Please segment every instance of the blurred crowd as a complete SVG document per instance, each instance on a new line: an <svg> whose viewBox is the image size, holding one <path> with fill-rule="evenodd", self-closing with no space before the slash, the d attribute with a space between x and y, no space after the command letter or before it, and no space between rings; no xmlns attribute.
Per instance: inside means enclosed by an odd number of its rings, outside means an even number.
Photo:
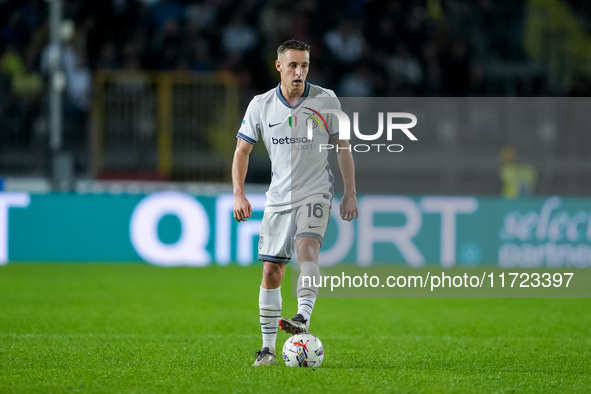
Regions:
<svg viewBox="0 0 591 394"><path fill-rule="evenodd" d="M567 0L572 9L578 17L579 21L583 27L587 32L591 33L591 3L587 0Z"/></svg>
<svg viewBox="0 0 591 394"><path fill-rule="evenodd" d="M335 2L316 0L289 1L235 0L112 0L96 1L64 0L64 17L73 21L72 35L66 38L64 65L68 80L68 92L79 106L87 106L89 97L89 77L95 70L188 70L197 71L230 70L238 75L242 87L259 91L267 89L278 80L272 63L276 47L286 39L295 38L312 44L312 64L310 81L333 88L342 96L393 96L416 95L456 96L498 94L503 92L488 91L480 61L491 55L517 59L524 57L521 48L522 1L408 0L404 1L350 0ZM3 74L13 80L15 91L33 96L38 91L44 71L44 50L48 39L47 2L40 0L0 1L0 49ZM511 12L501 15L509 3Z"/></svg>
<svg viewBox="0 0 591 394"><path fill-rule="evenodd" d="M282 0L106 0L98 1L64 0L63 53L62 65L66 79L65 117L76 124L88 117L91 102L93 73L99 70L174 70L207 71L226 70L235 73L245 98L267 90L279 81L273 63L277 46L289 38L299 39L312 45L309 81L333 89L341 96L534 96L562 94L548 90L543 75L521 75L511 83L493 84L484 65L496 62L526 62L522 40L526 0L410 0L390 1L368 0L301 0L297 2ZM49 2L41 0L0 0L0 118L6 134L19 131L17 141L29 142L31 133L43 128L44 84L48 74ZM573 92L582 96L589 92L589 84L581 79Z"/></svg>

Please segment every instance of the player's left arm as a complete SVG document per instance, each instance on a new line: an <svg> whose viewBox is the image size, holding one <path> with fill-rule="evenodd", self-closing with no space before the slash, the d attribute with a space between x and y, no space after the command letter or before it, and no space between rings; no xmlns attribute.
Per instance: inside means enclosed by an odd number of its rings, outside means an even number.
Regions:
<svg viewBox="0 0 591 394"><path fill-rule="evenodd" d="M339 212L342 219L345 220L350 221L358 217L358 208L356 194L354 161L350 149L348 141L336 137L332 139L339 148L337 153L338 161L344 184L344 194L340 204Z"/></svg>

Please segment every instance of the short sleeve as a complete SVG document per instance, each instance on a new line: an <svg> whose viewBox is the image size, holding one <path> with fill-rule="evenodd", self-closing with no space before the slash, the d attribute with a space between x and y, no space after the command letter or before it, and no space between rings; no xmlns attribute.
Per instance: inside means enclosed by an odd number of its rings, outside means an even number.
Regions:
<svg viewBox="0 0 591 394"><path fill-rule="evenodd" d="M256 101L258 97L255 97L250 103L247 109L243 120L240 128L238 132L237 137L253 145L257 142L259 137L260 131L259 121L260 115L260 111Z"/></svg>

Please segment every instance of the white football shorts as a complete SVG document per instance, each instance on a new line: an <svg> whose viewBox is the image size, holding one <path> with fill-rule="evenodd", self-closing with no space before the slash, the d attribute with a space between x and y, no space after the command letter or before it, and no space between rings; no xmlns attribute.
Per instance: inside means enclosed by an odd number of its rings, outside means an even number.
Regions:
<svg viewBox="0 0 591 394"><path fill-rule="evenodd" d="M321 202L312 202L297 207L290 210L279 212L264 212L258 246L258 259L264 261L268 261L280 263L290 261L295 247L295 240L301 237L310 237L318 239L322 243L329 222L330 212L330 204Z"/></svg>

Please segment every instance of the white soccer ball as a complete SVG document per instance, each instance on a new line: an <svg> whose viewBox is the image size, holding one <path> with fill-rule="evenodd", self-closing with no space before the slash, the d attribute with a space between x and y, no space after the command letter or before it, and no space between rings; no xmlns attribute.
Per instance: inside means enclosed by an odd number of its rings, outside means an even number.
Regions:
<svg viewBox="0 0 591 394"><path fill-rule="evenodd" d="M310 333L299 333L288 338L283 347L282 353L285 364L290 367L316 367L320 366L324 358L324 351L323 346L319 338Z"/></svg>

